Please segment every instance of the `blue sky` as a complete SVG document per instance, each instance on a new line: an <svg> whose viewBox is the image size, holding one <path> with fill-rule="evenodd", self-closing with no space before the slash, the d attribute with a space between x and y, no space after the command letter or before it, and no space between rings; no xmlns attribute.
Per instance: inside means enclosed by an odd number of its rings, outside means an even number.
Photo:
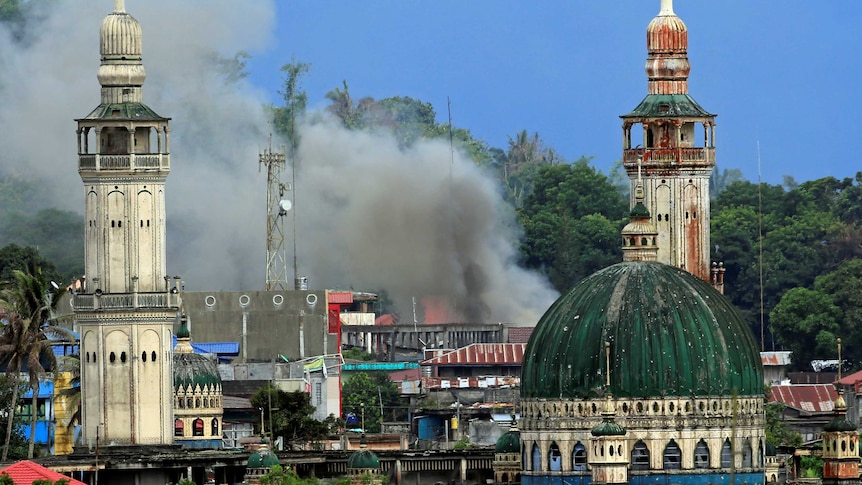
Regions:
<svg viewBox="0 0 862 485"><path fill-rule="evenodd" d="M493 146L504 147L508 137L523 129L536 133L569 160L592 155L595 166L606 170L621 154L620 115L634 108L645 95L646 26L659 10L659 0L571 1L455 0L369 0L360 2L308 1L278 1L273 40L265 47L251 51L250 80L278 102L282 76L278 69L293 57L313 65L303 84L312 107L326 106L325 93L347 80L353 97L409 96L433 103L440 121L446 121L446 98L451 98L453 122ZM673 7L689 28L690 92L703 107L717 115L718 164L722 168L740 168L748 179L757 179L757 145L759 140L763 181L780 183L784 175L792 175L798 182L827 176L850 177L862 168L856 150L855 114L862 106L859 88L862 2L846 0L829 2L753 0L694 1L676 0Z"/></svg>

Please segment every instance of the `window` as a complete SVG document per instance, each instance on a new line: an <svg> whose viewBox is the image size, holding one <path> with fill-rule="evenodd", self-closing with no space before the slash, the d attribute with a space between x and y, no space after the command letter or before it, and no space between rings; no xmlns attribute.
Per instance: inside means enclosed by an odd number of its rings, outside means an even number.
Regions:
<svg viewBox="0 0 862 485"><path fill-rule="evenodd" d="M182 420L181 419L177 419L175 420L174 431L174 436L179 437L185 436L184 435L184 424Z"/></svg>
<svg viewBox="0 0 862 485"><path fill-rule="evenodd" d="M116 356L114 352L111 352L109 355L109 359L111 363L114 363L116 360Z"/></svg>
<svg viewBox="0 0 862 485"><path fill-rule="evenodd" d="M141 356L142 362L146 362L147 360L147 355L146 351L143 351Z"/></svg>
<svg viewBox="0 0 862 485"><path fill-rule="evenodd" d="M681 469L681 451L677 443L672 439L665 448L663 459L663 469Z"/></svg>
<svg viewBox="0 0 862 485"><path fill-rule="evenodd" d="M726 439L722 446L721 455L721 468L730 468L732 465L732 448L729 439Z"/></svg>
<svg viewBox="0 0 862 485"><path fill-rule="evenodd" d="M218 419L217 418L213 418L211 422L211 435L214 436L220 436Z"/></svg>
<svg viewBox="0 0 862 485"><path fill-rule="evenodd" d="M317 404L321 404L323 400L322 397L322 383L320 382L316 382L315 385L314 397L316 405Z"/></svg>
<svg viewBox="0 0 862 485"><path fill-rule="evenodd" d="M548 459L548 471L561 471L562 462L560 450L558 445L554 441L550 447Z"/></svg>
<svg viewBox="0 0 862 485"><path fill-rule="evenodd" d="M750 440L746 440L744 444L743 453L742 463L742 467L747 468L752 467L752 448Z"/></svg>
<svg viewBox="0 0 862 485"><path fill-rule="evenodd" d="M709 450L707 445L702 438L697 444L694 451L694 467L700 469L709 468L709 464L710 458Z"/></svg>
<svg viewBox="0 0 862 485"><path fill-rule="evenodd" d="M532 450L532 471L542 471L541 462L541 452L537 444L534 444Z"/></svg>
<svg viewBox="0 0 862 485"><path fill-rule="evenodd" d="M153 351L151 353L151 361L154 362L156 361L156 353L157 352Z"/></svg>
<svg viewBox="0 0 862 485"><path fill-rule="evenodd" d="M587 471L587 455L585 446L581 442L577 442L575 446L572 455L572 469L575 471Z"/></svg>
<svg viewBox="0 0 862 485"><path fill-rule="evenodd" d="M646 470L650 468L650 455L649 450L643 441L638 441L634 446L631 453L631 462L633 470Z"/></svg>
<svg viewBox="0 0 862 485"><path fill-rule="evenodd" d="M198 418L193 421L193 436L203 436L204 434L204 421L200 418Z"/></svg>

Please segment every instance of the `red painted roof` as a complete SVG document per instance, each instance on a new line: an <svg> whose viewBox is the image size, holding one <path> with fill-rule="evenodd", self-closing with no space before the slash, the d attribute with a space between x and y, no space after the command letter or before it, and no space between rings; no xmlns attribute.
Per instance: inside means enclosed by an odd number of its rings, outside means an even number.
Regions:
<svg viewBox="0 0 862 485"><path fill-rule="evenodd" d="M353 304L353 293L348 291L349 292L337 291L328 291L328 302L331 304Z"/></svg>
<svg viewBox="0 0 862 485"><path fill-rule="evenodd" d="M535 327L510 327L508 330L508 343L527 343Z"/></svg>
<svg viewBox="0 0 862 485"><path fill-rule="evenodd" d="M781 402L790 407L811 413L832 413L834 408L833 402L837 399L838 395L835 387L831 384L805 384L803 385L778 385L771 387L770 391L769 402Z"/></svg>
<svg viewBox="0 0 862 485"><path fill-rule="evenodd" d="M847 386L854 386L861 382L862 382L862 371L858 371L844 377L838 381L841 384Z"/></svg>
<svg viewBox="0 0 862 485"><path fill-rule="evenodd" d="M495 344L489 343L476 343L421 362L420 365L499 365L520 366L523 360L523 356L526 344L522 343Z"/></svg>
<svg viewBox="0 0 862 485"><path fill-rule="evenodd" d="M7 474L12 478L15 484L30 484L36 480L43 480L47 479L54 482L60 479L64 479L68 480L69 485L87 485L82 482L56 472L30 461L25 460L14 463L0 470L0 474Z"/></svg>

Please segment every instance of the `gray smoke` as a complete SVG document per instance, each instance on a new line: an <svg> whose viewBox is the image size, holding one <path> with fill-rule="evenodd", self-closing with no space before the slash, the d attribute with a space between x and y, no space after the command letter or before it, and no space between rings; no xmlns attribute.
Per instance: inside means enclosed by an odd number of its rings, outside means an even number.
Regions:
<svg viewBox="0 0 862 485"><path fill-rule="evenodd" d="M386 291L402 311L408 313L411 297L445 296L465 320L534 322L556 296L542 278L514 264L516 234L510 213L505 212L491 180L458 153L451 164L448 144L433 140L403 152L388 135L347 131L317 115L318 122L303 127L296 186L297 247L300 273L309 277L312 287ZM245 82L226 83L219 59L265 47L272 39L274 2L128 0L125 8L142 23L146 80L143 100L159 114L171 117L172 172L167 183L169 273L181 275L189 290L261 290L265 277L265 172L258 172L258 155L270 131L264 95ZM98 66L98 32L102 19L113 7L111 0L52 3L37 40L23 48L0 31L0 140L4 146L0 172L24 174L44 180L45 204L79 212L83 209L83 187L76 172L75 118L83 117L99 103ZM292 246L292 228L287 219L288 251Z"/></svg>

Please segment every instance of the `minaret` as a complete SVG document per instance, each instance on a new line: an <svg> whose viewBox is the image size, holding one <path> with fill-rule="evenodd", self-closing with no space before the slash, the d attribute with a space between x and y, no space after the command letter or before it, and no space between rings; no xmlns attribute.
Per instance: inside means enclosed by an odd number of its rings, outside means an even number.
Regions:
<svg viewBox="0 0 862 485"><path fill-rule="evenodd" d="M75 312L81 335L81 378L83 429L85 444L169 444L172 440L171 334L180 303L177 278L171 281L165 268L165 181L170 169L168 119L160 116L142 102L142 89L145 73L141 58L142 35L139 23L126 12L123 0L115 0L115 10L104 19L100 31L101 64L97 74L101 89L101 103L87 116L77 120L79 171L85 190L85 261L86 285L74 298Z"/></svg>
<svg viewBox="0 0 862 485"><path fill-rule="evenodd" d="M827 485L860 485L859 468L859 434L855 425L846 420L847 406L840 383L841 379L841 339L837 339L839 370L836 385L838 389L838 396L834 404L835 415L832 421L825 426L822 434L823 450L823 467L822 484Z"/></svg>
<svg viewBox="0 0 862 485"><path fill-rule="evenodd" d="M706 281L710 281L710 220L709 179L715 164L714 134L715 130L714 115L704 110L688 93L689 62L687 56L688 39L686 26L673 10L672 0L662 0L660 12L650 23L647 30L648 57L645 68L648 79L648 95L632 112L623 116L623 161L632 183L632 206L636 205L635 187L641 164L643 169L644 205L652 217L658 233L658 261L684 269Z"/></svg>
<svg viewBox="0 0 862 485"><path fill-rule="evenodd" d="M591 436L592 452L589 456L589 462L592 472L592 484L610 485L614 484L623 485L628 483L628 474L629 454L627 450L626 429L615 422L615 406L610 391L610 343L605 341L606 379L605 389L606 395L605 409L602 413L602 423L591 430Z"/></svg>

